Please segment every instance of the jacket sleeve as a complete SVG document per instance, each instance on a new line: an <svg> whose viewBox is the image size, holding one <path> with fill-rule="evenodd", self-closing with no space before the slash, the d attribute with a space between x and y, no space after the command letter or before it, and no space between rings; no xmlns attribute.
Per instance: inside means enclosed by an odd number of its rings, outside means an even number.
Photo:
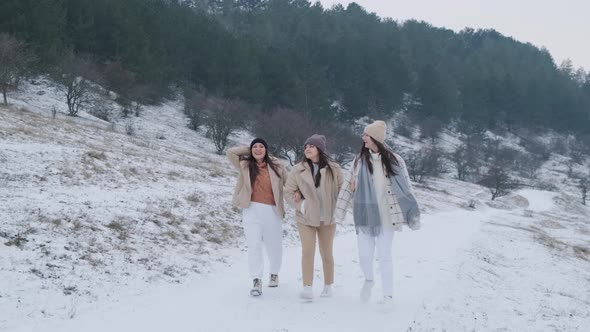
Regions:
<svg viewBox="0 0 590 332"><path fill-rule="evenodd" d="M336 205L335 217L337 222L343 222L346 216L349 207L352 201L353 197L353 192L351 188L351 184L353 179L356 175L356 171L353 165L353 169L348 172L346 176L342 176L342 171L340 177L342 179L341 186L338 197Z"/></svg>
<svg viewBox="0 0 590 332"><path fill-rule="evenodd" d="M283 188L285 186L289 177L289 175L284 166L281 166L281 170L282 172L281 176L282 184Z"/></svg>
<svg viewBox="0 0 590 332"><path fill-rule="evenodd" d="M413 193L413 187L412 182L407 169L404 159L400 156L399 155L397 156L399 163L400 167L403 173L403 175L407 180L410 189Z"/></svg>
<svg viewBox="0 0 590 332"><path fill-rule="evenodd" d="M231 148L226 151L226 154L231 163L233 164L236 169L240 169L240 159L241 157L249 155L250 153L249 147L245 146L237 146Z"/></svg>
<svg viewBox="0 0 590 332"><path fill-rule="evenodd" d="M293 207L298 210L300 210L300 207L303 200L302 200L298 203L295 202L294 197L295 193L300 190L299 189L294 172L296 172L295 168L293 168L290 173L287 177L285 186L284 191L284 196L287 203Z"/></svg>

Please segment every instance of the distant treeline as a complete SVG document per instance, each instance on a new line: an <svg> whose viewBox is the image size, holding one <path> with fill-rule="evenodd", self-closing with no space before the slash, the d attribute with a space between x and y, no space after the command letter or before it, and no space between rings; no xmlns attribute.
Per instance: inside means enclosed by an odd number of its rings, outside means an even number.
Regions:
<svg viewBox="0 0 590 332"><path fill-rule="evenodd" d="M402 110L415 119L435 118L445 123L452 121L484 128L542 127L579 133L590 133L590 75L581 69L576 70L568 60L557 66L548 51L504 36L493 30L464 30L458 33L415 21L400 23L371 14L356 4L325 9L318 3L301 0L4 0L0 2L0 30L26 43L28 51L35 55L35 70L42 72L58 64L67 52L90 59L111 75L106 79L114 89L123 84L118 79L158 88L161 93L169 86L190 86L205 93L231 99L239 99L268 112L278 109L290 109L323 121L332 119L347 120L368 114L383 116Z"/></svg>

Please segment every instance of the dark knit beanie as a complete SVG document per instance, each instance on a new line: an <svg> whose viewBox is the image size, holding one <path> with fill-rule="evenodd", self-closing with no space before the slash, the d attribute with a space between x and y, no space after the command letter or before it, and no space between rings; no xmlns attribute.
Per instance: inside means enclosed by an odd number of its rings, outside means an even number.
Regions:
<svg viewBox="0 0 590 332"><path fill-rule="evenodd" d="M252 150L253 145L257 143L261 143L265 148L266 149L268 150L268 146L265 140L261 138L256 138L251 142L250 146L250 150Z"/></svg>

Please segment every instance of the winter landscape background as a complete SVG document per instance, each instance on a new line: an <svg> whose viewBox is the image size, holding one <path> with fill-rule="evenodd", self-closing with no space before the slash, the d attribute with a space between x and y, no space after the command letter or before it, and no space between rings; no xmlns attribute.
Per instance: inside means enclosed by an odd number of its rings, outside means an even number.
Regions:
<svg viewBox="0 0 590 332"><path fill-rule="evenodd" d="M324 8L322 3L303 0L0 0L0 313L0 331L362 331L590 331L590 72L567 59L556 63L551 50L487 29L452 30L414 19L382 18L355 3ZM333 297L301 302L300 244L291 208L284 221L284 260L278 289L264 288L261 298L251 298L241 212L230 204L237 173L223 154L228 147L264 136L271 151L289 167L301 157L304 140L314 132L327 135L329 153L347 170L361 143L360 136L365 125L380 118L388 123L386 142L406 161L422 211L422 230L396 233L394 241L394 308L379 304L380 285L369 303L361 303L359 294L363 279L357 260L356 237L350 216L338 227L335 242L336 277ZM315 293L323 287L321 269L316 259ZM538 33L551 30L556 23L548 21ZM564 34L563 39L571 43L586 43Z"/></svg>
<svg viewBox="0 0 590 332"><path fill-rule="evenodd" d="M299 248L291 210L284 223L286 253L279 289L265 289L262 298L249 298L245 248L239 212L230 206L235 173L224 156L216 155L214 145L203 135L187 128L181 104L172 100L160 106L146 107L140 116L108 123L85 113L76 118L67 117L58 87L42 77L26 84L0 112L1 153L1 215L0 328L9 331L113 331L170 329L180 331L281 331L328 330L358 331L362 328L381 331L464 330L528 330L583 331L590 321L589 208L581 204L579 189L567 176L566 157L553 153L540 169L537 181L555 184L553 190L520 189L493 201L487 188L453 179L452 173L415 184L425 218L420 232L403 231L394 238L395 286L395 310L384 310L374 301L364 305L357 297L363 280L357 259L355 235L351 220L339 226L335 246L336 274L335 297L304 304L297 296L300 289ZM395 135L389 138L400 149L418 149L418 140ZM457 138L449 132L443 133L444 148L452 150ZM244 131L232 136L232 143L248 143L252 137ZM518 146L518 138L505 137L502 144ZM128 136L124 126L131 120L136 131ZM316 288L321 287L321 270L318 266ZM54 120L50 111L55 106L58 111Z"/></svg>

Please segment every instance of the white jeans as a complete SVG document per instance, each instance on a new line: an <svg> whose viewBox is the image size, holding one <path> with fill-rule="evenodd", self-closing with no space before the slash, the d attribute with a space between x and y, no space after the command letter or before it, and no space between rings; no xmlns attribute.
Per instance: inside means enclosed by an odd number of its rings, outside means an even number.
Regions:
<svg viewBox="0 0 590 332"><path fill-rule="evenodd" d="M379 236L375 237L359 232L357 235L359 254L359 259L361 268L365 276L366 280L374 280L373 264L375 249L377 249L378 260L381 273L381 278L383 293L384 296L393 296L393 273L392 250L392 245L394 233L394 229L390 227L383 227L382 232Z"/></svg>
<svg viewBox="0 0 590 332"><path fill-rule="evenodd" d="M278 274L282 263L282 222L278 215L274 206L260 203L252 202L248 208L244 208L242 212L243 219L242 220L248 249L249 267L250 275L253 279L262 277L264 269L263 246L265 247L270 265L270 274Z"/></svg>

